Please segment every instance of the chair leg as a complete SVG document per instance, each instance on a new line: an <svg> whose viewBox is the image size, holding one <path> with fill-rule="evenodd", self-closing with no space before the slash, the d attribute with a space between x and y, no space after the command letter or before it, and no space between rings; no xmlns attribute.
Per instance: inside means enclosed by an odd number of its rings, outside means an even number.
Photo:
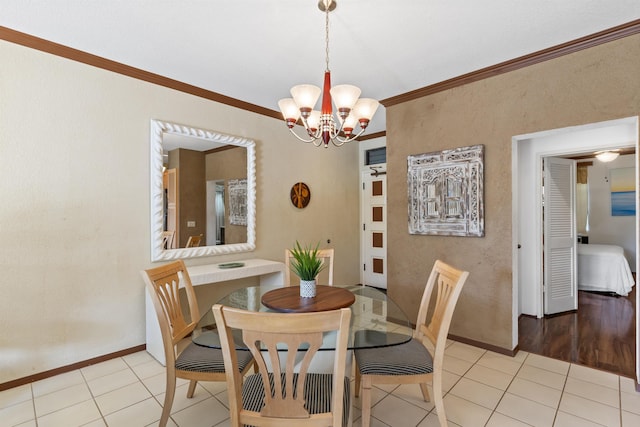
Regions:
<svg viewBox="0 0 640 427"><path fill-rule="evenodd" d="M438 374L435 374L432 382L434 398L435 407L441 427L447 427L448 425L443 401L442 386L442 373Z"/></svg>
<svg viewBox="0 0 640 427"><path fill-rule="evenodd" d="M170 414L174 398L176 386L176 379L175 372L171 370L167 370L166 380L166 385L165 396L161 418L159 422L159 427L166 427Z"/></svg>
<svg viewBox="0 0 640 427"><path fill-rule="evenodd" d="M424 383L420 383L419 385L421 389L424 401L427 402L431 401L430 400L430 396L428 391L427 384Z"/></svg>
<svg viewBox="0 0 640 427"><path fill-rule="evenodd" d="M197 383L197 380L190 380L190 381L187 394L187 398L192 398L194 394Z"/></svg>
<svg viewBox="0 0 640 427"><path fill-rule="evenodd" d="M371 410L372 390L372 385L370 377L366 376L362 376L362 388L361 411L362 416L361 421L362 427L370 427Z"/></svg>
<svg viewBox="0 0 640 427"><path fill-rule="evenodd" d="M358 398L360 391L361 380L361 376L357 362L355 365L355 377L354 392L354 396Z"/></svg>

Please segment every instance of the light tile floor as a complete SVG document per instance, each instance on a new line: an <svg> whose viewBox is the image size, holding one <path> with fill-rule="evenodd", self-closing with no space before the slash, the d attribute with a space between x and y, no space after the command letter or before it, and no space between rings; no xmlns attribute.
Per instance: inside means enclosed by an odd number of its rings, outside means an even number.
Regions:
<svg viewBox="0 0 640 427"><path fill-rule="evenodd" d="M640 427L640 394L635 391L633 380L604 372L520 351L514 358L455 342L449 342L446 352L444 384L446 391L444 402L451 426L475 427L547 426L570 427L607 426ZM164 396L165 369L144 351L26 385L0 392L0 427L20 426L56 427L88 426L131 427L157 425ZM373 394L372 427L439 426L432 403L423 401L418 386L405 385L376 388ZM169 425L183 427L229 426L226 388L223 383L200 383L193 398L186 399L186 381L179 381ZM357 398L354 404L354 426L361 426L360 403Z"/></svg>

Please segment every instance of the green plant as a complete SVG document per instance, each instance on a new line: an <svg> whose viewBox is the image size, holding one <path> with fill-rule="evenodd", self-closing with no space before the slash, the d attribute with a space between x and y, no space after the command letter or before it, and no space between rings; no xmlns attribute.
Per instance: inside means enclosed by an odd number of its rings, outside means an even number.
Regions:
<svg viewBox="0 0 640 427"><path fill-rule="evenodd" d="M309 281L313 281L316 277L326 266L320 256L319 258L319 242L313 249L310 245L303 247L296 241L295 247L290 250L293 259L291 260L290 269L302 280Z"/></svg>

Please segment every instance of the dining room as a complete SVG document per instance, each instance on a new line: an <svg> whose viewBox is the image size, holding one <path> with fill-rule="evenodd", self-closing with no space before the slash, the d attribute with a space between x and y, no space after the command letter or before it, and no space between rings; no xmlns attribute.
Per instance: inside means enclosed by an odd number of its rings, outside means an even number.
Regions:
<svg viewBox="0 0 640 427"><path fill-rule="evenodd" d="M2 97L0 101L0 153L4 161L1 213L6 296L1 302L0 390L32 389L31 384L68 373L75 378L91 366L145 359L146 339L145 290L140 271L171 260L154 258L153 253L163 242L154 238L161 230L155 227L157 204L151 183L161 172L150 151L153 120L167 121L255 142L255 241L249 250L209 253L207 246L180 249L196 255L184 259L189 267L262 259L282 263L284 251L296 241L319 242L336 250L334 282L352 286L361 283L359 148L356 143L322 150L295 140L275 112L241 103L230 106L208 91L194 91L152 74L1 26L0 43ZM418 316L420 296L434 261L441 258L471 272L451 323L452 349L463 348L475 356L472 366L489 352L527 363L517 353L517 299L513 285L510 146L512 135L639 115L638 86L628 77L638 74L640 55L636 22L628 34L616 33L611 39L543 61L472 82L460 81L455 88L439 87L414 99L396 99L386 105L387 131L379 136L387 144L388 295L411 320ZM482 142L486 147L484 193L485 237L420 236L407 233L407 156L455 148ZM242 287L259 285L259 278L255 276L222 281L197 293L203 307ZM311 191L310 203L302 210L292 204L290 188L303 181ZM629 382L617 377L618 385L628 390ZM618 404L617 412L632 415Z"/></svg>

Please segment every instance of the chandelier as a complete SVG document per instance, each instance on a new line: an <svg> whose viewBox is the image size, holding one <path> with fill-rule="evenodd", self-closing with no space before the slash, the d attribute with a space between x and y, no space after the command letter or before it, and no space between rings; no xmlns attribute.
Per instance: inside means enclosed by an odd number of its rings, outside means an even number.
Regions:
<svg viewBox="0 0 640 427"><path fill-rule="evenodd" d="M308 84L293 86L290 91L293 98L281 99L278 104L287 126L293 135L305 143L312 143L316 146L324 145L327 149L329 142L336 146L340 146L357 138L363 134L379 105L378 101L368 98L359 98L361 91L358 87L351 85L338 85L332 88L329 64L329 12L335 9L337 3L332 0L319 0L318 5L319 9L325 13L325 42L326 68L324 74L324 85L322 90L316 86ZM293 129L299 118L305 127L308 137L301 137ZM321 111L313 110L322 92ZM339 127L333 115L332 101L335 105ZM354 134L354 129L359 123L360 131Z"/></svg>

